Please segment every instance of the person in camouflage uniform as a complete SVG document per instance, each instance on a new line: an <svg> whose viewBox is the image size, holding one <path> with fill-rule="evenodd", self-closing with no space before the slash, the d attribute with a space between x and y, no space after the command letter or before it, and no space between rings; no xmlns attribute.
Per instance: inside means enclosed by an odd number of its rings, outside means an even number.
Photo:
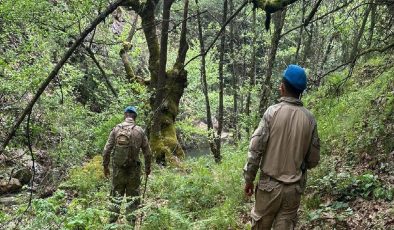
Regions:
<svg viewBox="0 0 394 230"><path fill-rule="evenodd" d="M247 162L244 168L245 190L246 195L251 196L255 190L255 203L251 213L252 221L252 229L264 230L277 229L294 229L297 221L297 212L300 204L300 200L306 184L306 170L317 166L320 158L320 146L316 121L312 113L305 108L299 97L306 87L306 75L304 69L296 65L289 65L285 72L279 89L281 94L280 103L268 107L258 127L253 133L249 147ZM258 169L260 169L260 178L254 189L254 182Z"/></svg>
<svg viewBox="0 0 394 230"><path fill-rule="evenodd" d="M112 201L110 209L111 213L109 221L112 223L117 221L119 215L121 203L125 194L126 196L127 205L126 208L126 218L134 227L136 217L133 213L138 207L140 202L139 197L139 189L141 182L141 171L140 150L142 149L145 161L145 172L147 177L150 173L151 161L151 152L147 137L141 127L135 125L135 120L137 116L136 108L132 106L128 106L125 110L125 121L115 126L111 132L108 139L103 152L103 161L104 173L107 179L110 175L109 163L111 158L112 174L112 179L111 177L112 186L111 193Z"/></svg>

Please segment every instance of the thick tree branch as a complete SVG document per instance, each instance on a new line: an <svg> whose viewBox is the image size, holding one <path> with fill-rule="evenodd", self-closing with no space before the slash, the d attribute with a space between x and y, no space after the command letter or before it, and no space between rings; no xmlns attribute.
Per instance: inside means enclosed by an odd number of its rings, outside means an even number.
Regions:
<svg viewBox="0 0 394 230"><path fill-rule="evenodd" d="M4 154L4 150L10 141L14 136L18 128L25 118L30 112L37 101L51 81L55 78L59 71L67 61L78 46L82 43L89 33L93 31L95 27L99 24L118 7L122 5L126 0L118 0L108 6L102 13L98 15L94 21L90 23L86 29L82 32L77 40L73 44L66 52L61 59L55 66L48 76L41 85L34 96L25 108L20 116L10 131L0 148L0 154Z"/></svg>
<svg viewBox="0 0 394 230"><path fill-rule="evenodd" d="M135 81L143 85L149 85L150 81L136 75L135 74L129 59L128 51L130 51L132 47L132 46L131 42L136 32L137 28L138 15L135 15L135 17L132 24L132 27L129 32L127 39L123 43L123 47L120 51L119 54L120 56L125 69L126 75L129 81L131 82Z"/></svg>
<svg viewBox="0 0 394 230"><path fill-rule="evenodd" d="M253 0L255 7L259 8L267 12L268 13L273 13L280 10L283 10L286 6L291 4L297 1L298 0Z"/></svg>
<svg viewBox="0 0 394 230"><path fill-rule="evenodd" d="M186 42L187 24L188 9L189 1L187 0L185 0L184 11L183 17L184 19L182 22L182 26L181 30L180 41L179 47L178 54L175 65L173 66L176 68L182 68L183 70L183 65L185 61L188 48L189 48L187 41Z"/></svg>
<svg viewBox="0 0 394 230"><path fill-rule="evenodd" d="M151 89L156 87L157 82L158 78L158 69L159 62L160 50L157 33L156 34L156 29L155 14L154 14L156 3L157 5L157 0L148 1L143 7L139 6L140 5L132 6L132 8L141 18L142 22L142 26L148 48L149 54L149 70L151 75L151 79L150 84Z"/></svg>
<svg viewBox="0 0 394 230"><path fill-rule="evenodd" d="M165 92L166 74L167 55L168 41L168 33L169 27L170 11L173 1L174 0L164 0L163 5L163 17L162 21L160 49L159 61L157 81L155 86L157 91L156 97L154 99L155 101L153 109L157 109L157 115L153 118L152 131L158 134L161 130L160 121L160 117L161 113L160 108L164 100L163 100Z"/></svg>

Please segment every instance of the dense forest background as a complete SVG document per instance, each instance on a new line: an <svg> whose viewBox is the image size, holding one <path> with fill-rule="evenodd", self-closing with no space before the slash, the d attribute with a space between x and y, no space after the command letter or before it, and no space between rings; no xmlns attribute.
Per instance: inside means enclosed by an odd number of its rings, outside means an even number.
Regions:
<svg viewBox="0 0 394 230"><path fill-rule="evenodd" d="M104 1L30 0L1 0L0 8L0 229L124 229L128 227L123 217L117 224L107 224L110 182L103 175L101 153L111 128L123 120L123 109L128 105L135 105L140 113L136 122L146 130L157 163L149 180L138 225L139 229L250 229L249 214L252 204L243 194L242 167L246 160L248 141L266 108L278 100L277 89L284 69L290 64L299 64L308 71L308 88L302 98L306 107L315 114L322 143L322 159L320 165L309 173L308 186L302 201L298 229L394 229L394 51L394 2L390 0L316 0L252 1L230 0L211 1L133 0Z"/></svg>

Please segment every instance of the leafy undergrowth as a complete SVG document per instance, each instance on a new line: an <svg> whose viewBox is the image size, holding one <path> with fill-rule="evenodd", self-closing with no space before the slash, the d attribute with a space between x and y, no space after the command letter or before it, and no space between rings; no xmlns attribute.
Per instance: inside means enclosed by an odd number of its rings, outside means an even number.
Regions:
<svg viewBox="0 0 394 230"><path fill-rule="evenodd" d="M333 74L320 89L305 98L307 105L317 117L322 145L322 158L320 166L308 173L308 186L301 205L299 223L296 229L394 229L394 152L394 114L394 69L392 59L379 58L371 60L363 65L357 67L352 77L345 83L346 73ZM242 168L246 159L247 145L246 141L237 148L226 147L223 151L223 163L217 166L210 155L182 162L179 168L161 168L155 167L148 181L146 198L137 214L143 218L137 225L141 229L250 229L249 217L252 201L246 199L243 194ZM52 197L45 199L34 199L30 210L24 214L19 222L11 220L16 216L21 215L26 205L13 205L6 211L0 211L0 221L8 228L18 225L18 229L129 229L123 214L117 224L107 224L109 214L108 210L110 182L103 177L101 156L96 156L84 165L71 170L67 180L61 184Z"/></svg>
<svg viewBox="0 0 394 230"><path fill-rule="evenodd" d="M140 229L250 229L249 219L248 215L252 206L251 201L246 199L243 194L242 167L246 157L246 144L236 149L230 148L225 148L223 163L219 165L215 164L211 156L204 156L197 159L190 159L184 162L181 168L155 168L148 181L146 198L142 207L137 214L143 217L143 221L137 223ZM371 172L358 176L348 173L336 174L329 157L324 157L321 167L316 170L311 171L307 194L303 199L300 211L300 222L298 229L329 229L352 229L360 226L364 229L389 229L394 211L392 207L392 199L393 191L379 180L377 175ZM71 170L68 180L62 184L52 197L45 199L33 199L31 210L24 214L19 225L21 229L130 229L122 214L117 224L108 224L109 182L103 176L100 156L97 156L81 167ZM9 212L0 216L2 222L6 222L13 217ZM27 207L23 205L18 207L14 214L19 214ZM8 226L12 227L15 223L11 222ZM124 215L124 204L121 211Z"/></svg>
<svg viewBox="0 0 394 230"><path fill-rule="evenodd" d="M394 204L393 200L394 190L394 80L394 64L391 57L381 57L372 59L357 67L351 78L345 81L348 73L344 72L333 74L319 90L306 97L307 106L312 109L318 120L319 132L322 142L322 151L323 159L318 169L311 174L308 183L307 195L303 198L304 206L302 213L301 229L311 229L318 226L324 229L394 229Z"/></svg>
<svg viewBox="0 0 394 230"><path fill-rule="evenodd" d="M245 147L243 151L227 148L224 153L223 163L219 165L215 164L211 156L206 156L185 161L180 168L155 168L148 181L146 198L137 214L143 216L143 220L137 223L140 229L244 229L248 221L247 214L251 207L251 203L246 201L243 195L242 165L245 159ZM17 224L20 229L130 229L122 214L116 224L108 224L109 211L107 209L109 202L109 181L104 178L101 164L102 156L97 156L82 166L71 170L67 181L62 183L52 197L45 199L34 199L30 210L24 214L20 220L12 220L13 216L22 213L26 205L17 206L14 212L1 213L0 218L2 223L7 223L7 227L11 228ZM125 210L123 205L122 210L123 215Z"/></svg>
<svg viewBox="0 0 394 230"><path fill-rule="evenodd" d="M143 225L143 229L162 229L165 225L164 229L241 229L245 228L245 220L249 207L245 204L245 200L242 189L242 168L246 155L245 151L233 149L225 149L223 163L219 165L215 164L211 156L207 156L189 160L186 162L182 170L176 169L164 169L152 177L149 186L150 189L148 194L150 206L149 210Z"/></svg>

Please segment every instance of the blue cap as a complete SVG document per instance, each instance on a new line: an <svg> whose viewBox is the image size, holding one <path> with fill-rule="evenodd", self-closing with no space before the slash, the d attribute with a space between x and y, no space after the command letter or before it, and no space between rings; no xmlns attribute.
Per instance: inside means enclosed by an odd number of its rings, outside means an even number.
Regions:
<svg viewBox="0 0 394 230"><path fill-rule="evenodd" d="M296 89L301 91L301 92L305 90L306 88L307 80L305 70L301 67L297 65L292 64L287 67L283 74L283 78L287 80L289 84L295 88Z"/></svg>
<svg viewBox="0 0 394 230"><path fill-rule="evenodd" d="M135 113L137 116L137 109L133 106L127 106L124 111L126 113Z"/></svg>

